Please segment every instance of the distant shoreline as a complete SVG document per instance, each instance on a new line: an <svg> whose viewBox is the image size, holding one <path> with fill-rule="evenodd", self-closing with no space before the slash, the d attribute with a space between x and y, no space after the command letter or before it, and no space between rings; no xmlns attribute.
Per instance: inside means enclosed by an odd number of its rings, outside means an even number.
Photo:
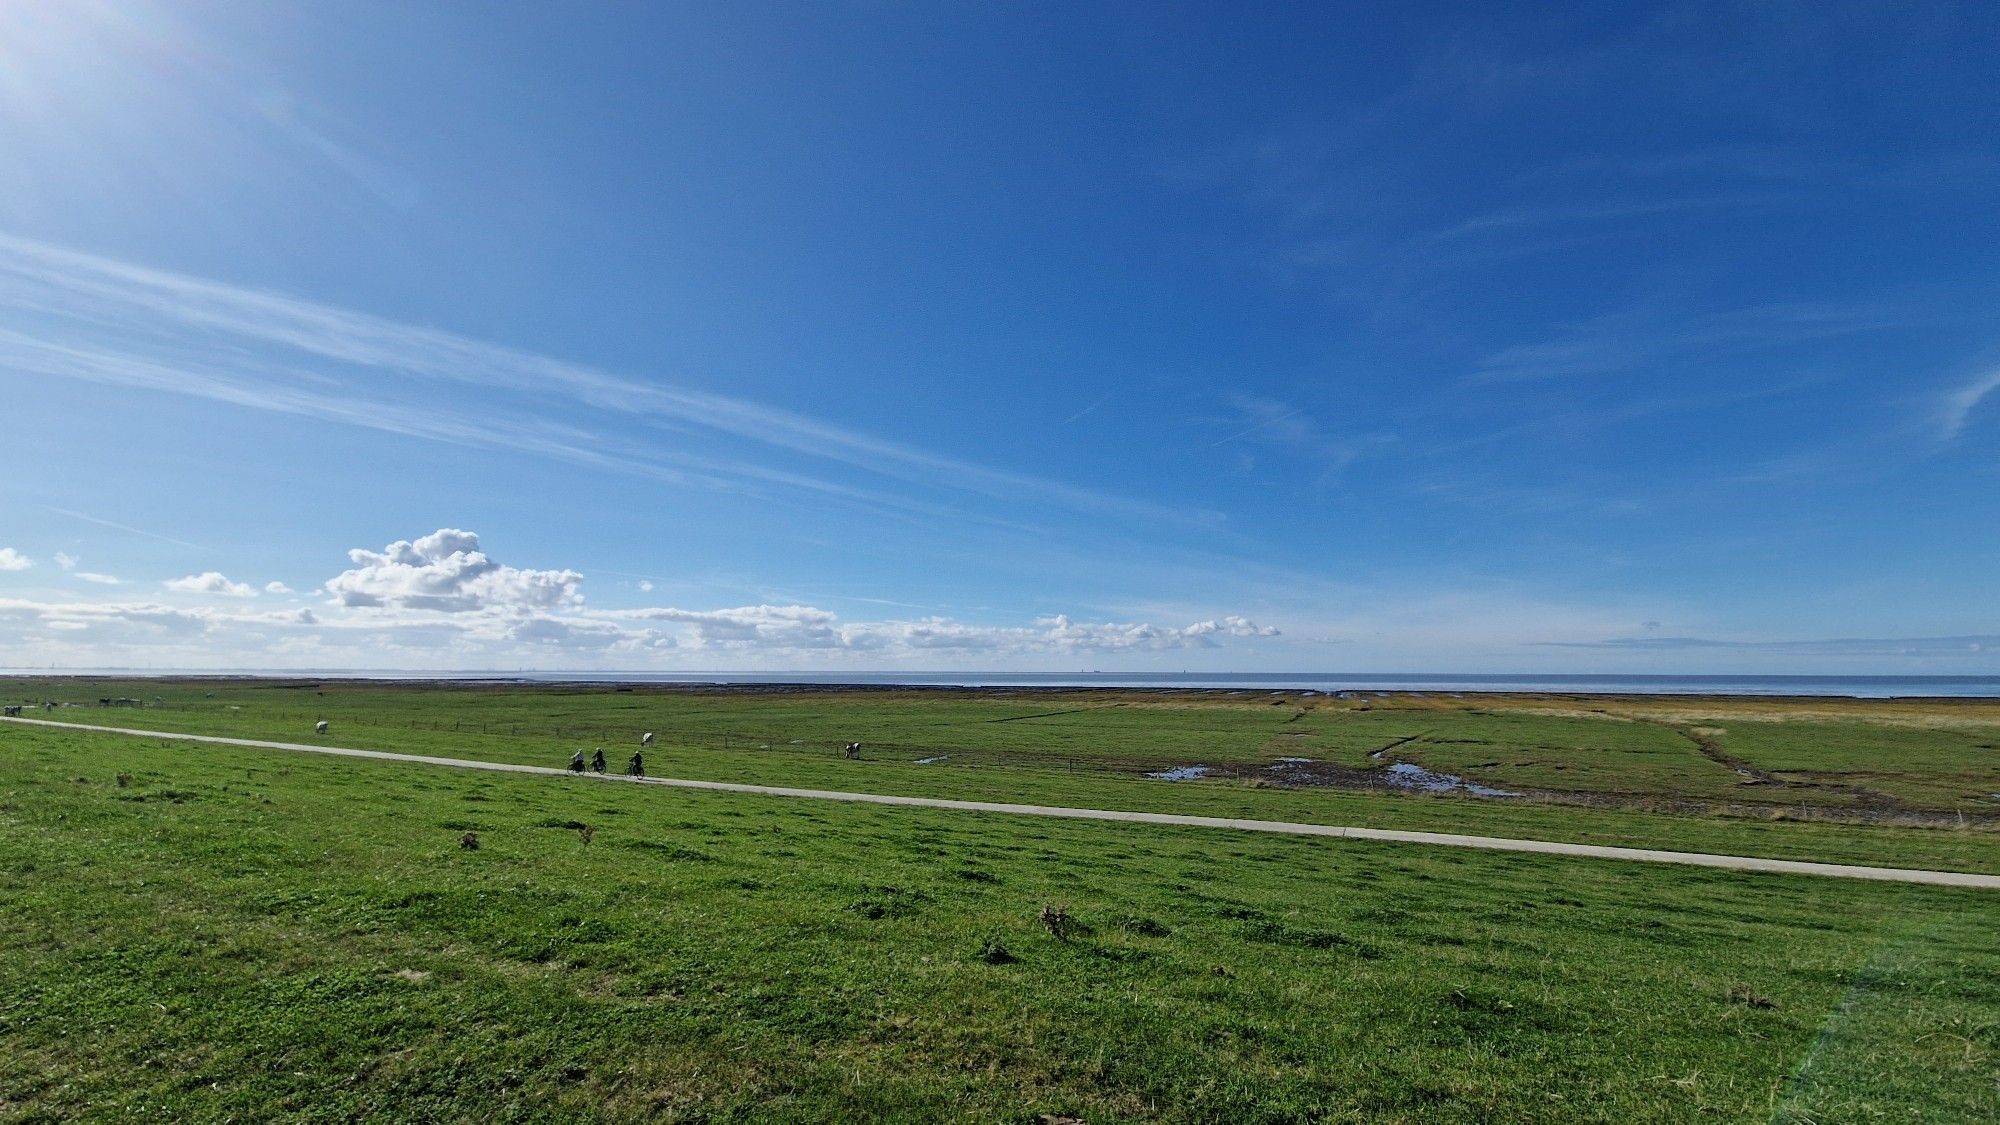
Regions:
<svg viewBox="0 0 2000 1125"><path fill-rule="evenodd" d="M1679 697L1894 700L2000 700L2000 676L1903 676L1534 674L1208 673L1102 673L726 672L712 673L341 670L245 670L3 669L0 680L102 681L107 680L305 683L320 682L446 687L588 687L624 690L741 691L874 691L1197 692L1217 694L1526 696Z"/></svg>

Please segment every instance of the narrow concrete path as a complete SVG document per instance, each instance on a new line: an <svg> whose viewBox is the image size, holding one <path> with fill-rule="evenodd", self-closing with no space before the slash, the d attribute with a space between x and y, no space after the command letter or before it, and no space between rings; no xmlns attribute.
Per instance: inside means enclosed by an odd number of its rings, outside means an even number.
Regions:
<svg viewBox="0 0 2000 1125"><path fill-rule="evenodd" d="M574 775L566 769L295 743L137 729L24 718L4 718L4 722L50 728L469 769L750 794L1015 815L1182 826L1555 855L1573 857L1688 865L1750 872L1806 875L2000 890L2000 875L1878 867L1401 830L1375 829L1288 822L887 795L657 777L635 779L616 775Z"/></svg>

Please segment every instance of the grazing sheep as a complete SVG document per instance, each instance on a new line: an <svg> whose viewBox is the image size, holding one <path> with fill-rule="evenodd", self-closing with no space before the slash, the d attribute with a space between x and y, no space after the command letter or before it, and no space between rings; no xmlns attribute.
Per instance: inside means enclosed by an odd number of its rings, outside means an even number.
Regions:
<svg viewBox="0 0 2000 1125"><path fill-rule="evenodd" d="M641 747L648 747L653 745L655 740L655 736L653 732L645 732L642 736L640 741Z"/></svg>
<svg viewBox="0 0 2000 1125"><path fill-rule="evenodd" d="M327 734L329 729L329 722L325 720L320 720L315 725L315 729L316 733L323 736Z"/></svg>

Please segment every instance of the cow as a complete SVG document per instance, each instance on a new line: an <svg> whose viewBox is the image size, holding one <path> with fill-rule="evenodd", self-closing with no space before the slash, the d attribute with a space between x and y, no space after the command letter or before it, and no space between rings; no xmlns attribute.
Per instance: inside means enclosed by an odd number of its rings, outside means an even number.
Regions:
<svg viewBox="0 0 2000 1125"><path fill-rule="evenodd" d="M0 714L4 714L5 717L20 717L23 709L21 705L5 705L4 709L0 709Z"/></svg>
<svg viewBox="0 0 2000 1125"><path fill-rule="evenodd" d="M653 745L655 740L655 736L653 732L646 732L641 735L640 744L643 747L649 747Z"/></svg>
<svg viewBox="0 0 2000 1125"><path fill-rule="evenodd" d="M323 736L327 734L329 729L329 722L325 720L320 720L315 725L315 730L317 734Z"/></svg>
<svg viewBox="0 0 2000 1125"><path fill-rule="evenodd" d="M851 742L844 745L844 754L845 758L859 760L861 753L861 744L858 742Z"/></svg>

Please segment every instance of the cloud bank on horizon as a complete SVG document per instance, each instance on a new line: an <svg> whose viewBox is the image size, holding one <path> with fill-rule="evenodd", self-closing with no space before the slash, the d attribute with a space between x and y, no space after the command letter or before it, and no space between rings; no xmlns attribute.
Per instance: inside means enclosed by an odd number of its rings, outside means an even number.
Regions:
<svg viewBox="0 0 2000 1125"><path fill-rule="evenodd" d="M543 670L1040 670L1084 656L1131 670L1184 668L1209 651L1234 668L1275 656L1264 670L1320 670L1309 661L1381 638L1383 620L1359 616L1337 626L1345 635L1290 638L1280 628L1232 614L1177 626L1135 621L1087 621L1057 612L1017 625L972 624L937 616L854 621L806 604L762 604L700 609L660 606L594 607L587 603L579 570L518 568L491 558L475 532L442 527L419 538L347 551L350 564L305 596L274 579L261 588L212 570L159 583L177 601L0 598L0 667L125 667L140 664L186 669L456 670L515 667ZM1713 638L1649 635L1527 640L1530 648L1709 658L1718 653L1842 659L1914 658L1925 671L2000 651L2000 634L1889 638ZM1420 646L1444 637L1482 636L1502 647L1515 643L1522 628L1506 615L1488 621L1491 606L1453 601L1428 616L1409 607L1394 614ZM1552 622L1558 632L1607 628L1613 622L1585 617ZM34 563L9 547L0 553L23 571ZM73 570L85 582L123 584L121 579ZM1120 658L1164 657L1173 662L1132 665ZM244 604L254 600L284 602L279 608Z"/></svg>
<svg viewBox="0 0 2000 1125"><path fill-rule="evenodd" d="M0 645L14 665L113 666L140 660L202 667L463 668L522 663L536 667L595 666L640 670L650 667L799 667L831 657L857 656L894 662L920 655L942 655L966 661L1207 649L1238 639L1278 637L1280 630L1234 615L1172 627L1140 622L1086 622L1059 613L1019 626L977 626L940 617L855 622L807 605L758 605L696 610L662 606L599 610L587 605L576 570L516 568L489 557L474 532L444 528L418 538L347 552L353 565L325 580L318 596L303 600L274 580L262 594L309 603L270 610L233 604L261 597L258 587L213 571L165 581L162 589L198 599L180 604L145 601L45 601L0 597Z"/></svg>

